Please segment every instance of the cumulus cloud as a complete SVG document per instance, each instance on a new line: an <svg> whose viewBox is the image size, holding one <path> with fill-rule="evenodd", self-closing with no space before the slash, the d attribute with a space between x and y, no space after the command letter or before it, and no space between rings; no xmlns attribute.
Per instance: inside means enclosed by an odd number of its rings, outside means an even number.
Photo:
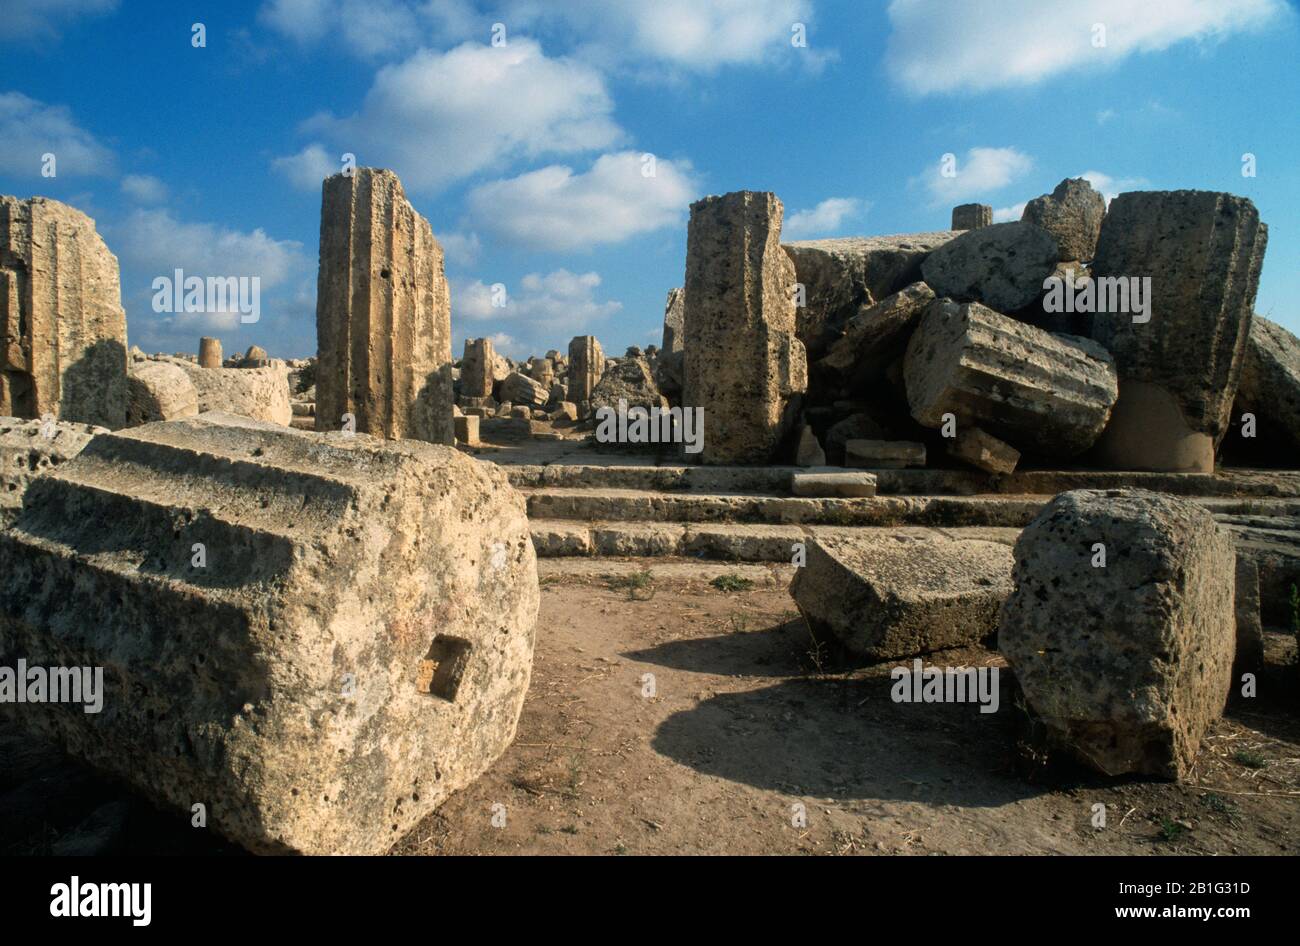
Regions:
<svg viewBox="0 0 1300 946"><path fill-rule="evenodd" d="M469 42L443 53L421 50L401 63L380 69L358 113L343 118L323 114L304 123L304 129L336 144L340 152L354 152L362 165L393 167L410 190L436 190L454 181L515 159L599 149L615 144L625 135L611 117L613 103L600 74L591 67L567 58L548 58L534 40L514 39L504 48Z"/></svg>
<svg viewBox="0 0 1300 946"><path fill-rule="evenodd" d="M312 143L305 147L298 153L273 159L272 168L285 176L296 189L319 192L325 178L339 172L342 168L341 155L337 158L330 154L320 143Z"/></svg>
<svg viewBox="0 0 1300 946"><path fill-rule="evenodd" d="M1108 205L1112 199L1120 193L1144 188L1149 186L1149 182L1145 178L1137 177L1121 177L1117 178L1103 172L1090 170L1075 176L1088 180L1095 190L1102 193Z"/></svg>
<svg viewBox="0 0 1300 946"><path fill-rule="evenodd" d="M995 3L953 3L948 0L892 0L887 11L892 28L886 51L886 67L892 78L913 94L968 92L1032 84L1056 74L1085 67L1114 65L1136 53L1158 52L1186 40L1219 40L1235 32L1256 29L1289 14L1285 0L1162 0L1158 3L1135 3L1130 0L1091 0L1087 3L1045 3L1040 0L999 0Z"/></svg>
<svg viewBox="0 0 1300 946"><path fill-rule="evenodd" d="M0 93L0 171L18 178L41 178L45 154L54 154L57 175L105 176L114 173L116 162L113 152L90 133L77 125L67 107L48 105L18 92Z"/></svg>
<svg viewBox="0 0 1300 946"><path fill-rule="evenodd" d="M947 166L942 158L911 182L913 186L922 186L929 194L931 206L962 203L998 190L1018 180L1033 167L1033 159L1013 147L994 148L976 147L969 150L963 158L956 158L951 177L946 175Z"/></svg>
<svg viewBox="0 0 1300 946"><path fill-rule="evenodd" d="M472 189L466 201L475 226L514 243L532 248L562 251L589 249L602 243L614 243L642 233L681 224L697 187L689 162L657 159L637 151L625 151L600 156L587 172L575 173L569 166L553 165L508 179L490 182Z"/></svg>
<svg viewBox="0 0 1300 946"><path fill-rule="evenodd" d="M123 177L120 182L120 190L133 200L140 203L160 203L166 199L168 192L166 185L159 179L151 175L129 174Z"/></svg>
<svg viewBox="0 0 1300 946"><path fill-rule="evenodd" d="M62 29L79 17L109 13L117 8L119 0L7 0L0 18L0 40L52 39L57 37Z"/></svg>
<svg viewBox="0 0 1300 946"><path fill-rule="evenodd" d="M601 284L601 277L595 272L576 274L562 268L546 274L531 273L523 277L517 286L505 285L505 306L493 306L493 287L480 280L465 282L452 281L452 316L465 328L464 322L507 322L518 326L518 331L536 335L577 329L613 315L622 309L622 303L613 300L599 301L594 294Z"/></svg>
<svg viewBox="0 0 1300 946"><path fill-rule="evenodd" d="M464 267L471 266L477 261L481 248L481 243L477 233L453 231L435 235L443 249L445 259L448 263Z"/></svg>
<svg viewBox="0 0 1300 946"><path fill-rule="evenodd" d="M262 24L303 46L316 45L332 35L336 36L347 50L358 57L372 59L408 53L421 45L467 39L476 27L484 26L469 0L268 0L259 8L258 19Z"/></svg>
<svg viewBox="0 0 1300 946"><path fill-rule="evenodd" d="M1014 222L1020 221L1028 201L1023 201L1008 207L994 208L992 215L992 219L993 223Z"/></svg>
<svg viewBox="0 0 1300 946"><path fill-rule="evenodd" d="M857 198L833 197L819 202L814 208L796 211L785 218L782 233L783 240L798 240L832 236L837 234L846 221L860 218L868 208L866 202Z"/></svg>

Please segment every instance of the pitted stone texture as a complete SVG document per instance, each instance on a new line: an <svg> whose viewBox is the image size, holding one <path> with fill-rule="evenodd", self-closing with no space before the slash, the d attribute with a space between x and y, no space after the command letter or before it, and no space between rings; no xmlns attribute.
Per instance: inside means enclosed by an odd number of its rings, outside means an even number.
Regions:
<svg viewBox="0 0 1300 946"><path fill-rule="evenodd" d="M851 439L845 442L845 466L885 469L900 469L910 467L922 467L926 465L926 446L920 442L867 439Z"/></svg>
<svg viewBox="0 0 1300 946"><path fill-rule="evenodd" d="M490 339L484 338L466 339L460 373L460 393L463 398L491 398L493 394L495 353Z"/></svg>
<svg viewBox="0 0 1300 946"><path fill-rule="evenodd" d="M704 409L705 431L701 461L709 465L771 462L790 429L808 380L804 346L796 336L795 268L779 242L784 207L774 194L744 191L717 197L709 197L692 204L688 231L685 314L685 373L681 404Z"/></svg>
<svg viewBox="0 0 1300 946"><path fill-rule="evenodd" d="M817 363L817 368L828 381L840 385L854 387L883 376L889 365L904 353L908 339L925 309L935 298L935 294L926 283L918 281L872 305L865 305L845 325L844 334L831 345L826 356Z"/></svg>
<svg viewBox="0 0 1300 946"><path fill-rule="evenodd" d="M1006 475L1013 472L1020 459L1020 453L1013 447L976 426L967 425L960 428L949 446L949 454L987 472Z"/></svg>
<svg viewBox="0 0 1300 946"><path fill-rule="evenodd" d="M107 428L66 422L31 420L12 417L0 417L0 526L21 507L24 492L31 481L58 468L62 464L76 456L95 435L108 432Z"/></svg>
<svg viewBox="0 0 1300 946"><path fill-rule="evenodd" d="M205 368L221 368L223 364L223 354L221 340L215 337L201 337L198 358L198 364Z"/></svg>
<svg viewBox="0 0 1300 946"><path fill-rule="evenodd" d="M528 376L516 371L507 376L501 383L499 391L501 401L529 408L540 408L547 402L549 395L549 388Z"/></svg>
<svg viewBox="0 0 1300 946"><path fill-rule="evenodd" d="M34 484L15 526L1 533L0 653L23 654L34 663L104 666L105 710L87 715L80 706L48 706L21 719L74 756L120 777L161 804L187 813L196 800L208 800L208 827L255 852L381 853L452 793L473 781L511 742L529 679L539 592L524 506L501 472L447 447L358 435L299 433L233 417L205 416L97 436L80 456ZM196 542L206 546L206 568L191 566Z"/></svg>
<svg viewBox="0 0 1300 946"><path fill-rule="evenodd" d="M797 570L789 590L806 622L815 633L834 636L852 653L874 660L908 657L946 648L976 644L996 631L999 610L1011 591L1012 549L995 542L949 538L930 530L911 530L846 537L820 537L807 544L807 564Z"/></svg>
<svg viewBox="0 0 1300 946"><path fill-rule="evenodd" d="M1131 313L1096 314L1092 336L1113 353L1122 385L1131 380L1163 388L1175 399L1191 431L1204 434L1217 443L1226 430L1249 335L1253 306L1267 241L1267 230L1251 200L1223 193L1197 191L1129 192L1114 198L1107 213L1091 270L1094 281L1105 277L1150 278L1150 322L1134 324Z"/></svg>
<svg viewBox="0 0 1300 946"><path fill-rule="evenodd" d="M1057 241L1059 261L1084 261L1093 259L1106 209L1105 200L1085 178L1063 180L1050 195L1042 195L1028 202L1022 214L1022 222L1037 225L1050 233Z"/></svg>
<svg viewBox="0 0 1300 946"><path fill-rule="evenodd" d="M1043 283L1054 271L1060 256L1055 239L1040 227L1021 222L997 224L964 232L929 255L921 266L924 281L939 295L965 302L979 302L1001 312L1015 311L1033 303L1043 291Z"/></svg>
<svg viewBox="0 0 1300 946"><path fill-rule="evenodd" d="M172 363L152 361L137 363L131 367L128 377L128 398L126 426L136 426L149 422L170 420L198 415L198 391L184 368Z"/></svg>
<svg viewBox="0 0 1300 946"><path fill-rule="evenodd" d="M810 359L820 358L840 334L846 322L865 306L869 306L921 280L922 263L930 253L959 235L956 230L871 237L852 237L788 243L782 246L796 266L796 280L805 288L805 305L797 311L798 336L804 343Z"/></svg>
<svg viewBox="0 0 1300 946"><path fill-rule="evenodd" d="M993 210L992 206L974 203L955 206L952 211L951 229L955 231L968 230L991 226Z"/></svg>
<svg viewBox="0 0 1300 946"><path fill-rule="evenodd" d="M219 411L287 426L291 423L293 414L289 394L288 369L283 363L261 368L239 369L235 368L205 369L191 363L175 360L169 362L185 371L197 391L199 412ZM321 404L317 402L316 429L342 429L342 418L328 418L321 415Z"/></svg>
<svg viewBox="0 0 1300 946"><path fill-rule="evenodd" d="M877 490L877 478L873 473L839 471L833 470L811 470L805 473L794 473L791 477L791 494L798 497L875 497Z"/></svg>
<svg viewBox="0 0 1300 946"><path fill-rule="evenodd" d="M642 357L628 357L619 361L605 372L600 382L592 392L590 406L592 414L602 408L619 409L619 400L625 400L628 407L639 406L648 409L668 407L667 402L658 391L646 360Z"/></svg>
<svg viewBox="0 0 1300 946"><path fill-rule="evenodd" d="M684 371L684 316L685 306L683 288L675 288L669 292L666 303L663 330L663 347L654 366L654 378L662 394L671 398L680 395Z"/></svg>
<svg viewBox="0 0 1300 946"><path fill-rule="evenodd" d="M1066 492L1056 497L1027 527L1016 544L1015 591L1003 610L998 645L1013 667L1031 711L1044 723L1049 744L1062 745L1099 771L1109 775L1135 773L1181 779L1190 773L1206 728L1221 715L1228 695L1235 647L1234 586L1236 559L1232 541L1205 509L1184 499L1138 490ZM1093 567L1097 542L1105 546L1106 567Z"/></svg>
<svg viewBox="0 0 1300 946"><path fill-rule="evenodd" d="M928 307L909 344L904 369L907 394L913 417L926 427L940 428L945 413L955 414L959 427L974 422L1022 449L1046 456L1069 457L1089 448L1105 426L1118 394L1115 368L1108 353L1093 341L1072 336L1053 335L975 303L958 304L950 299L938 299Z"/></svg>
<svg viewBox="0 0 1300 946"><path fill-rule="evenodd" d="M592 335L574 337L569 344L569 385L568 396L571 401L582 404L590 401L593 392L604 374L606 359L598 340Z"/></svg>
<svg viewBox="0 0 1300 946"><path fill-rule="evenodd" d="M1300 339L1279 325L1255 314L1252 320L1237 396L1242 410L1253 412L1259 421L1258 437L1279 437L1292 447L1300 458Z"/></svg>
<svg viewBox="0 0 1300 946"><path fill-rule="evenodd" d="M70 206L41 196L25 200L0 195L0 414L39 419L49 415L64 421L118 428L125 424L127 359L126 318L121 302L118 261L101 239L91 218Z"/></svg>
<svg viewBox="0 0 1300 946"><path fill-rule="evenodd" d="M453 443L450 308L450 293L444 273L443 254L428 221L412 208L395 173L385 170L358 167L351 175L337 174L323 183L317 308L318 360L317 380L318 430L333 430L344 413L354 414L357 431L391 439L416 439L445 444Z"/></svg>

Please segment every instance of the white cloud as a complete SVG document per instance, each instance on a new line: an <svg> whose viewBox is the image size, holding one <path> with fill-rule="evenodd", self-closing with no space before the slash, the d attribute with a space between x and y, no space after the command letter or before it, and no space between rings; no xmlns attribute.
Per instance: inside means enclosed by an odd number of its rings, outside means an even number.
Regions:
<svg viewBox="0 0 1300 946"><path fill-rule="evenodd" d="M472 189L467 198L469 212L477 227L531 248L562 251L588 249L598 244L618 242L639 234L682 223L697 188L689 162L654 159L651 164L641 152L626 151L600 156L587 172L575 174L569 166L553 165L508 179L491 182ZM653 177L644 173L653 167Z"/></svg>
<svg viewBox="0 0 1300 946"><path fill-rule="evenodd" d="M1047 3L1042 0L1000 0L994 3L953 3L948 0L892 0L887 12L893 29L887 45L886 66L893 79L914 94L969 92L1035 83L1055 74L1082 67L1114 65L1133 54L1160 51L1186 40L1218 40L1236 31L1256 29L1288 13L1285 0L1166 0L1144 3L1127 0L1091 0L1087 3ZM1105 46L1094 46L1094 24L1105 25Z"/></svg>
<svg viewBox="0 0 1300 946"><path fill-rule="evenodd" d="M48 105L17 92L0 93L0 171L18 178L38 178L42 176L43 156L48 153L54 155L57 175L105 176L114 172L115 157L112 151L101 143L90 133L77 125L66 107Z"/></svg>
<svg viewBox="0 0 1300 946"><path fill-rule="evenodd" d="M622 303L613 300L599 301L594 296L601 283L601 277L595 272L576 274L563 268L547 274L531 273L523 277L517 287L506 284L506 305L498 307L492 305L492 287L480 280L464 283L452 280L452 312L454 320L510 322L519 325L521 330L530 333L576 330L595 321L609 317L622 309Z"/></svg>
<svg viewBox="0 0 1300 946"><path fill-rule="evenodd" d="M361 58L372 59L408 53L421 46L464 40L478 27L485 26L468 0L291 0L267 0L258 11L258 19L265 25L305 47L320 43L329 35L336 35L349 52Z"/></svg>
<svg viewBox="0 0 1300 946"><path fill-rule="evenodd" d="M467 233L454 231L435 235L442 248L446 261L455 265L464 267L471 266L477 261L481 248L481 242L476 232Z"/></svg>
<svg viewBox="0 0 1300 946"><path fill-rule="evenodd" d="M337 160L320 143L312 143L296 154L273 159L272 168L286 176L294 187L301 190L320 192L323 180L342 169L341 154Z"/></svg>
<svg viewBox="0 0 1300 946"><path fill-rule="evenodd" d="M836 235L845 221L861 217L868 208L866 202L857 198L832 197L820 202L813 208L792 213L785 220L782 232L782 240L802 240Z"/></svg>
<svg viewBox="0 0 1300 946"><path fill-rule="evenodd" d="M1023 201L1009 207L999 208L994 209L992 215L993 223L1016 222L1021 220L1027 201Z"/></svg>
<svg viewBox="0 0 1300 946"><path fill-rule="evenodd" d="M1140 189L1148 186L1149 182L1144 178L1116 178L1103 172L1089 170L1075 176L1088 180L1095 190L1102 193L1108 206L1112 199L1120 193L1127 191Z"/></svg>
<svg viewBox="0 0 1300 946"><path fill-rule="evenodd" d="M420 50L405 61L379 70L359 112L343 119L321 114L303 126L357 156L360 164L393 168L411 190L434 190L469 175L501 165L509 159L532 158L549 153L571 153L608 147L624 136L611 117L613 104L600 74L591 67L567 58L548 58L533 40L513 39L505 48L467 42L445 53Z"/></svg>
<svg viewBox="0 0 1300 946"><path fill-rule="evenodd" d="M116 9L119 0L6 0L3 10L0 14L0 40L21 39L47 39L56 38L63 27L78 17L107 13Z"/></svg>
<svg viewBox="0 0 1300 946"><path fill-rule="evenodd" d="M929 192L931 206L956 205L998 190L1014 182L1028 172L1034 166L1031 158L1013 147L994 148L977 147L969 149L964 158L956 159L954 176L944 176L945 166L942 160L936 162L925 172L912 180L913 186L922 185Z"/></svg>
<svg viewBox="0 0 1300 946"><path fill-rule="evenodd" d="M259 228L247 233L208 223L179 221L167 209L137 209L119 224L108 227L108 242L121 259L124 276L123 292L132 331L147 324L146 338L176 332L228 331L239 326L239 313L154 313L151 306L153 279L182 268L187 276L260 277L262 318L287 315L311 303L303 294L303 282L314 273L315 260L306 254L300 242L274 239Z"/></svg>
<svg viewBox="0 0 1300 946"><path fill-rule="evenodd" d="M120 188L127 196L139 203L159 203L166 199L168 192L166 185L159 179L150 175L128 174L123 177L120 182Z"/></svg>

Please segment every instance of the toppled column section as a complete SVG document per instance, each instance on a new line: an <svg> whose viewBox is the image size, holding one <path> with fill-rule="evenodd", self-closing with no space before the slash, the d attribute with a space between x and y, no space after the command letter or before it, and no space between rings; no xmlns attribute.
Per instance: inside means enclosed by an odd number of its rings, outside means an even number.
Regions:
<svg viewBox="0 0 1300 946"><path fill-rule="evenodd" d="M73 207L40 196L25 200L0 195L0 414L34 419L50 415L60 420L118 428L125 424L127 360L125 313L121 303L118 261L98 234L93 220Z"/></svg>
<svg viewBox="0 0 1300 946"><path fill-rule="evenodd" d="M1013 667L1031 711L1043 723L1042 749L1062 748L1105 775L1135 773L1181 779L1191 771L1205 730L1223 711L1231 683L1235 640L1234 592L1236 559L1232 541L1204 508L1188 500L1140 490L1084 491L1059 494L1023 532L1015 547L1015 591L1002 611L998 647Z"/></svg>
<svg viewBox="0 0 1300 946"><path fill-rule="evenodd" d="M1117 395L1116 369L1108 353L1094 342L1073 336L1055 335L1003 315L977 303L958 304L950 299L938 299L928 307L909 343L903 370L912 416L925 427L941 428L947 413L953 414L959 427L973 422L1024 450L1051 457L1069 457L1089 448L1104 428Z"/></svg>
<svg viewBox="0 0 1300 946"><path fill-rule="evenodd" d="M355 415L355 430L391 439L416 439L449 444L453 442L450 330L450 294L443 267L443 253L428 223L407 201L400 182L392 171L358 167L352 174L336 174L323 184L317 309L318 357L317 388L317 430L339 429L344 414Z"/></svg>
<svg viewBox="0 0 1300 946"><path fill-rule="evenodd" d="M0 653L23 654L32 665L87 665L104 668L102 713L71 704L28 705L18 720L98 768L116 774L164 805L188 812L195 802L207 802L210 828L255 852L380 853L450 795L474 780L511 743L528 684L539 595L524 503L500 471L444 446L355 435L303 433L226 415L208 415L96 436L75 460L33 483L15 526L0 533Z"/></svg>
<svg viewBox="0 0 1300 946"><path fill-rule="evenodd" d="M1144 291L1146 311L1112 311L1095 315L1092 336L1114 354L1122 391L1110 428L1098 446L1099 459L1113 468L1212 472L1216 444L1227 430L1232 402L1238 386L1268 232L1251 200L1224 193L1196 191L1129 192L1114 198L1104 220L1091 273L1098 286L1122 280L1132 309L1134 280ZM1176 429L1178 436L1174 443L1152 440L1151 432Z"/></svg>
<svg viewBox="0 0 1300 946"><path fill-rule="evenodd" d="M744 191L700 200L692 205L688 232L684 326L687 340L682 405L704 410L703 464L771 463L797 415L800 397L808 385L805 348L796 336L795 267L779 243L783 206L775 194Z"/></svg>

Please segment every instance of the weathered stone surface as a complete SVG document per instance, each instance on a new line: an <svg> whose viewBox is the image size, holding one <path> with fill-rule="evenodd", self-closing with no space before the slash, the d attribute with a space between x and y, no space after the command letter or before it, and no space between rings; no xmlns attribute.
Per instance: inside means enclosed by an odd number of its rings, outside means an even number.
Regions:
<svg viewBox="0 0 1300 946"><path fill-rule="evenodd" d="M775 194L741 191L692 203L688 232L685 295L685 371L682 406L704 408L706 433L699 459L706 464L760 463L772 461L795 418L801 394L808 388L805 348L796 336L795 267L779 243L784 208Z"/></svg>
<svg viewBox="0 0 1300 946"><path fill-rule="evenodd" d="M37 477L52 471L79 453L95 434L108 432L107 428L67 422L31 420L12 417L0 417L0 526L21 507L24 492L29 483ZM4 571L0 570L0 581Z"/></svg>
<svg viewBox="0 0 1300 946"><path fill-rule="evenodd" d="M270 357L266 350L260 346L256 345L250 345L239 363L239 367L246 368L267 367L271 362Z"/></svg>
<svg viewBox="0 0 1300 946"><path fill-rule="evenodd" d="M805 473L795 473L791 475L791 491L794 496L803 497L872 497L876 495L877 487L877 478L874 474L863 472L825 471L819 470Z"/></svg>
<svg viewBox="0 0 1300 946"><path fill-rule="evenodd" d="M318 366L317 378L318 430L336 430L344 413L354 414L357 431L393 439L411 438L446 444L453 443L450 308L450 293L444 273L443 254L429 224L410 204L395 173L385 170L358 167L351 175L340 174L327 178L323 185L317 306Z"/></svg>
<svg viewBox="0 0 1300 946"><path fill-rule="evenodd" d="M1215 192L1173 191L1122 193L1110 203L1091 270L1093 279L1150 277L1148 322L1134 323L1131 312L1097 313L1093 323L1093 337L1113 353L1119 373L1121 392L1112 423L1098 453L1115 468L1181 469L1159 465L1159 457L1142 450L1142 433L1160 418L1146 408L1163 400L1142 385L1165 391L1182 415L1184 429L1207 440L1200 452L1203 472L1211 468L1214 446L1226 431L1248 339L1253 306L1267 241L1267 229L1250 199ZM1128 404L1130 390L1143 397L1143 404Z"/></svg>
<svg viewBox="0 0 1300 946"><path fill-rule="evenodd" d="M289 396L287 367L282 364L250 369L206 369L190 363L173 360L168 363L182 367L197 391L199 412L219 411L288 426L293 416ZM316 421L318 430L323 423L331 429L341 429L342 423L340 418L331 423L320 416L318 403Z"/></svg>
<svg viewBox="0 0 1300 946"><path fill-rule="evenodd" d="M810 425L805 424L801 428L796 446L795 461L796 466L811 467L824 467L827 463L825 453Z"/></svg>
<svg viewBox="0 0 1300 946"><path fill-rule="evenodd" d="M958 304L950 299L938 299L928 307L909 343L904 368L907 395L913 417L926 427L941 428L945 412L955 414L959 427L976 424L1025 450L1056 457L1069 457L1088 448L1103 430L1117 396L1116 371L1108 353L1094 342L1073 336L1053 335L975 303Z"/></svg>
<svg viewBox="0 0 1300 946"><path fill-rule="evenodd" d="M510 402L512 406L523 406L529 409L542 406L548 401L549 389L530 377L519 372L512 372L500 385L499 393L502 402Z"/></svg>
<svg viewBox="0 0 1300 946"><path fill-rule="evenodd" d="M465 398L491 398L493 394L495 354L490 339L485 338L465 339L460 375L460 395Z"/></svg>
<svg viewBox="0 0 1300 946"><path fill-rule="evenodd" d="M1279 439L1296 452L1293 456L1300 456L1300 340L1281 326L1255 314L1252 320L1237 396L1241 410L1254 413L1257 419L1256 437Z"/></svg>
<svg viewBox="0 0 1300 946"><path fill-rule="evenodd" d="M872 305L864 306L845 325L844 334L831 345L826 356L817 363L818 372L830 383L857 387L869 380L882 376L889 365L905 352L907 341L925 309L936 298L933 291L924 281L910 285Z"/></svg>
<svg viewBox="0 0 1300 946"><path fill-rule="evenodd" d="M818 359L839 335L845 323L865 305L869 306L921 279L921 264L931 252L959 235L955 230L925 233L803 241L784 244L783 248L795 264L797 282L805 287L805 305L797 311L797 332L811 359Z"/></svg>
<svg viewBox="0 0 1300 946"><path fill-rule="evenodd" d="M529 679L539 589L522 499L499 471L447 447L418 442L293 432L238 418L210 415L99 436L73 461L33 485L14 527L0 534L0 653L23 654L34 665L90 665L104 668L104 712L87 715L80 705L51 705L19 717L38 734L187 816L196 800L208 802L208 827L256 852L381 853L452 793L473 781L511 743ZM206 568L192 566L196 542L206 547Z"/></svg>
<svg viewBox="0 0 1300 946"><path fill-rule="evenodd" d="M866 413L859 412L852 414L832 425L827 431L824 443L829 463L842 464L845 457L846 444L851 440L886 440L893 439L891 432Z"/></svg>
<svg viewBox="0 0 1300 946"><path fill-rule="evenodd" d="M684 351L684 325L685 309L684 288L678 287L669 291L665 306L661 354Z"/></svg>
<svg viewBox="0 0 1300 946"><path fill-rule="evenodd" d="M1234 668L1234 678L1245 672L1258 674L1264 663L1264 644L1261 614L1259 566L1251 555L1238 550L1236 556L1236 565L1234 585L1234 606L1236 635Z"/></svg>
<svg viewBox="0 0 1300 946"><path fill-rule="evenodd" d="M1085 178L1063 180L1050 195L1042 195L1028 202L1022 214L1022 222L1037 225L1050 233L1057 241L1059 261L1084 261L1093 259L1106 209L1105 200Z"/></svg>
<svg viewBox="0 0 1300 946"><path fill-rule="evenodd" d="M1138 490L1066 492L1056 497L1024 531L1016 545L1015 591L1003 609L998 646L1013 667L1029 707L1044 725L1048 743L1063 746L1106 775L1137 773L1181 779L1190 772L1206 727L1221 715L1228 694L1235 646L1234 594L1235 554L1231 540L1205 509L1184 499ZM1099 542L1105 549L1106 567L1093 567Z"/></svg>
<svg viewBox="0 0 1300 946"><path fill-rule="evenodd" d="M461 415L454 417L455 436L458 443L469 446L476 446L480 444L479 433L480 417L472 415Z"/></svg>
<svg viewBox="0 0 1300 946"><path fill-rule="evenodd" d="M959 428L957 435L949 444L949 454L989 473L1000 474L1011 474L1020 460L1020 453L1013 447L976 426L967 425Z"/></svg>
<svg viewBox="0 0 1300 946"><path fill-rule="evenodd" d="M170 420L197 415L199 411L197 390L185 369L167 362L152 361L133 365L128 376L128 402L125 422L127 426L136 426L149 422Z"/></svg>
<svg viewBox="0 0 1300 946"><path fill-rule="evenodd" d="M898 469L915 466L922 467L926 465L926 446L920 442L865 439L851 439L845 443L845 465L865 468Z"/></svg>
<svg viewBox="0 0 1300 946"><path fill-rule="evenodd" d="M1042 228L1022 222L1011 222L965 231L926 257L921 268L924 279L938 296L945 296L964 302L979 302L1001 312L1011 312L1031 304L1042 294L1044 280L1054 272L1059 256L1055 239Z"/></svg>
<svg viewBox="0 0 1300 946"><path fill-rule="evenodd" d="M127 349L125 313L121 303L118 261L96 231L94 220L72 207L40 196L25 200L0 195L0 414L39 419L49 415L61 420L117 428L125 424Z"/></svg>
<svg viewBox="0 0 1300 946"><path fill-rule="evenodd" d="M529 371L529 376L540 384L549 393L551 386L555 379L554 364L548 359L541 359L534 362Z"/></svg>
<svg viewBox="0 0 1300 946"><path fill-rule="evenodd" d="M837 637L849 651L873 660L907 657L945 648L977 643L996 631L999 610L1012 589L1013 553L1006 545L978 540L950 539L929 530L910 530L893 533L819 538L807 544L807 564L797 570L789 591L813 633Z"/></svg>
<svg viewBox="0 0 1300 946"><path fill-rule="evenodd" d="M974 203L955 206L952 211L951 226L952 231L970 230L990 226L992 222L993 210L992 206Z"/></svg>
<svg viewBox="0 0 1300 946"><path fill-rule="evenodd" d="M221 368L223 364L223 354L221 341L218 337L201 337L198 358L199 366L206 368Z"/></svg>
<svg viewBox="0 0 1300 946"><path fill-rule="evenodd" d="M569 344L569 399L576 403L582 404L590 401L593 392L604 374L606 361L603 351L597 339L592 335L574 337Z"/></svg>
<svg viewBox="0 0 1300 946"><path fill-rule="evenodd" d="M618 411L620 399L626 401L627 407L639 406L648 409L668 407L667 401L660 393L653 379L649 366L643 356L623 359L607 370L591 394L590 407L592 414L605 406Z"/></svg>

